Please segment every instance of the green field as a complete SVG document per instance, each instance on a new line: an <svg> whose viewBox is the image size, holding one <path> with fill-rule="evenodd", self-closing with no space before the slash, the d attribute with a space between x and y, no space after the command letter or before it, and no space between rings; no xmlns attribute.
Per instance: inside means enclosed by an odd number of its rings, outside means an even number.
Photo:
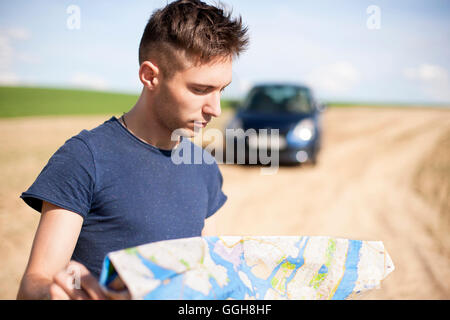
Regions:
<svg viewBox="0 0 450 320"><path fill-rule="evenodd" d="M0 118L49 115L82 115L105 114L119 114L129 111L134 105L138 98L138 94L129 94L83 90L30 87L18 87L0 86ZM425 107L425 105L401 104L397 103L343 102L327 102L327 107L358 107L362 106L367 107ZM239 100L222 99L222 109L227 109L234 108L239 104ZM427 104L426 107L444 107L439 105L433 105Z"/></svg>
<svg viewBox="0 0 450 320"><path fill-rule="evenodd" d="M0 87L0 117L15 117L45 115L78 115L101 114L115 114L129 111L134 105L138 99L138 95L94 91L65 89L22 87ZM222 108L226 109L236 104L234 101L226 100L222 100Z"/></svg>

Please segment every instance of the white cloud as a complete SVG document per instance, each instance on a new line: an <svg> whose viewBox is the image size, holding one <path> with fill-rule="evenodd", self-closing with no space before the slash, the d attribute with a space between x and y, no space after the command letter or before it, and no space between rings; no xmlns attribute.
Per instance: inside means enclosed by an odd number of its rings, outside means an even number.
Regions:
<svg viewBox="0 0 450 320"><path fill-rule="evenodd" d="M31 38L31 34L29 30L25 28L19 27L15 27L13 28L9 28L1 29L0 32L4 33L6 35L10 38L16 40L27 40Z"/></svg>
<svg viewBox="0 0 450 320"><path fill-rule="evenodd" d="M28 63L38 63L39 59L33 55L16 51L13 45L13 41L20 40L28 40L31 36L27 28L0 28L0 85L17 85L21 82L19 76L14 72L13 67L14 62L16 61Z"/></svg>
<svg viewBox="0 0 450 320"><path fill-rule="evenodd" d="M23 62L29 64L36 64L41 63L41 59L37 56L32 54L22 52L17 54L16 57L18 61Z"/></svg>
<svg viewBox="0 0 450 320"><path fill-rule="evenodd" d="M436 65L427 64L423 64L417 67L410 67L404 69L404 74L407 78L415 80L419 80L427 82L434 81L443 81L448 80L448 73L445 69L441 67Z"/></svg>
<svg viewBox="0 0 450 320"><path fill-rule="evenodd" d="M107 84L106 80L100 76L93 74L78 72L72 76L70 80L70 84L76 87L87 88L99 90L104 90L108 87Z"/></svg>
<svg viewBox="0 0 450 320"><path fill-rule="evenodd" d="M9 38L4 35L0 33L0 72L10 69L13 60L14 50L9 40Z"/></svg>
<svg viewBox="0 0 450 320"><path fill-rule="evenodd" d="M436 101L450 102L450 79L449 72L441 66L425 63L415 67L409 67L404 69L403 72L404 76L408 79L418 82L419 85L422 91L427 94L429 98Z"/></svg>
<svg viewBox="0 0 450 320"><path fill-rule="evenodd" d="M15 73L9 72L4 72L0 71L0 85L18 85L19 83L19 78Z"/></svg>
<svg viewBox="0 0 450 320"><path fill-rule="evenodd" d="M357 69L350 63L345 61L341 61L328 65L322 66L314 70L306 76L306 81L316 89L325 94L337 94L349 92L359 81L360 75Z"/></svg>
<svg viewBox="0 0 450 320"><path fill-rule="evenodd" d="M31 61L31 60L36 61L36 59L29 54L21 53L17 53L12 44L12 41L19 40L26 40L30 38L30 33L28 29L22 28L0 28L0 71L8 70L12 67L13 59L16 57L26 57L25 61L26 60Z"/></svg>

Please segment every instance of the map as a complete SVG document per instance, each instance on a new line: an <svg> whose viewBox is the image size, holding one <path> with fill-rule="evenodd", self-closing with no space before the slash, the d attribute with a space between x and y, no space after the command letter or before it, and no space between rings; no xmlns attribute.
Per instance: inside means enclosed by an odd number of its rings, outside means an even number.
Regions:
<svg viewBox="0 0 450 320"><path fill-rule="evenodd" d="M372 241L352 240L319 236L224 236L222 237L196 237L156 242L109 253L105 259L99 282L106 294L113 298L150 299L209 299L255 299L259 300L266 299L350 299L369 290L380 288L380 284L394 269L393 263L381 241Z"/></svg>

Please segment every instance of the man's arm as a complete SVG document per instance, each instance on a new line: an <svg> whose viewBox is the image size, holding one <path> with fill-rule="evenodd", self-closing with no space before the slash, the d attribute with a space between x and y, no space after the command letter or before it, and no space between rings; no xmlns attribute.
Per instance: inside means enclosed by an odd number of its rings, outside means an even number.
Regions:
<svg viewBox="0 0 450 320"><path fill-rule="evenodd" d="M70 260L82 227L83 219L80 215L64 209L44 201L40 221L35 236L29 260L16 299L73 299L104 298L104 297L95 279L84 266L76 262ZM72 285L78 281L84 290L79 290ZM71 277L72 273L81 279L75 279Z"/></svg>

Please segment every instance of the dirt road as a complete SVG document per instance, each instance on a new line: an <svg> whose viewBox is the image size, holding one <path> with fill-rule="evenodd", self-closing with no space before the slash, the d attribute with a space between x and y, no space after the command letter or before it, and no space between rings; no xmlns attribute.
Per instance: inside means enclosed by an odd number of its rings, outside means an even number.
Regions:
<svg viewBox="0 0 450 320"><path fill-rule="evenodd" d="M411 187L416 168L429 153L440 136L450 128L450 110L385 108L361 108L332 109L325 111L323 122L324 132L323 147L317 166L280 167L276 175L262 175L259 166L220 165L224 180L223 188L229 199L215 217L220 235L325 235L355 239L382 240L391 256L397 269L382 283L382 288L365 295L364 299L450 299L450 244L442 242L433 231L439 222L438 212L415 193ZM1 172L3 182L0 187L0 281L0 299L14 298L27 260L39 215L23 203L18 197L32 182L52 154L64 141L84 128L93 128L107 117L61 117L50 126L50 118L0 120Z"/></svg>

